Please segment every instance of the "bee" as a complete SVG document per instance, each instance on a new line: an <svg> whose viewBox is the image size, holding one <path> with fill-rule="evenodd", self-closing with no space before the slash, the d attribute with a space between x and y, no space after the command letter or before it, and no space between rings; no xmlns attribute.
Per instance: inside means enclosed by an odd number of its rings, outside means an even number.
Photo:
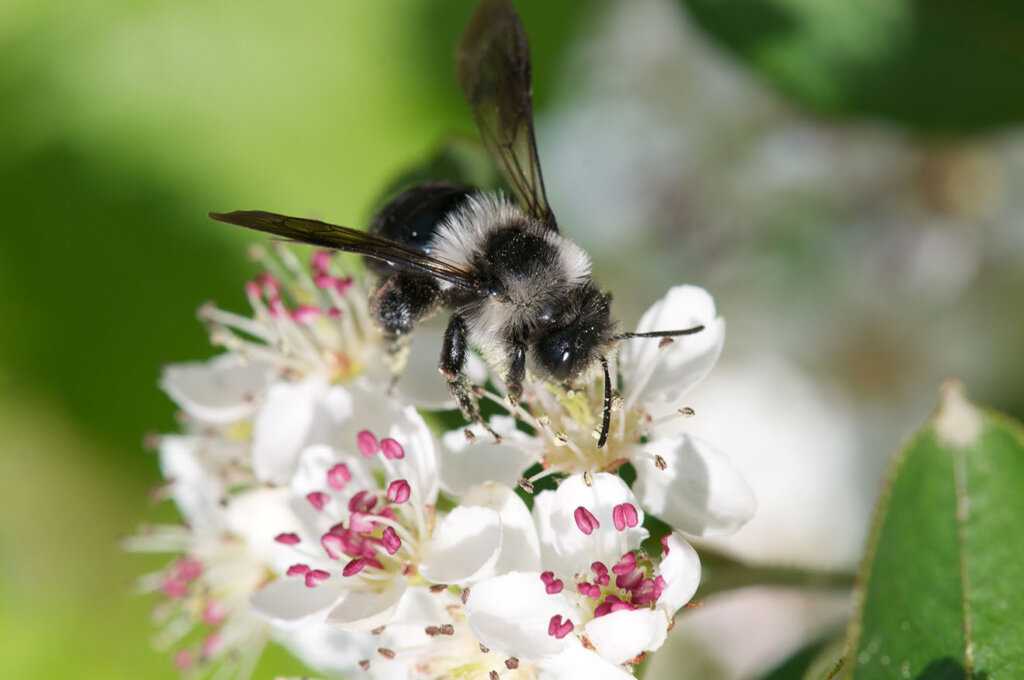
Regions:
<svg viewBox="0 0 1024 680"><path fill-rule="evenodd" d="M444 334L439 369L464 417L490 429L480 414L476 389L464 372L470 348L477 349L503 378L511 404L519 403L526 375L572 388L582 385L600 366L604 373L603 417L597 447L606 445L612 402L608 357L626 339L637 337L672 337L700 332L703 327L644 333L618 332L611 314L611 295L601 290L592 277L589 255L562 234L547 200L537 153L532 116L531 63L527 38L519 18L507 0L483 0L473 15L456 49L457 79L471 108L484 145L514 196L479 191L473 186L447 181L422 182L397 195L376 214L366 232L317 221L260 211L210 212L210 218L300 242L361 255L380 281L371 299L371 313L380 330L393 374L399 375L407 359L413 328L447 307L452 313Z"/></svg>

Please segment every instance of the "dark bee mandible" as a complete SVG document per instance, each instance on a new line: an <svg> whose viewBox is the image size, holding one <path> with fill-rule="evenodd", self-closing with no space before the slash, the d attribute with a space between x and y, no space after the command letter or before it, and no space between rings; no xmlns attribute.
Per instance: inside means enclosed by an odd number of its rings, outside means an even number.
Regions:
<svg viewBox="0 0 1024 680"><path fill-rule="evenodd" d="M445 333L439 368L466 419L483 423L472 386L464 371L468 350L478 349L503 378L512 401L520 400L527 369L538 379L579 386L599 364L604 370L604 405L598 447L606 442L611 412L611 393L607 357L622 340L632 337L671 336L699 332L703 327L643 334L617 333L610 311L611 296L600 290L590 275L590 261L584 250L561 235L545 194L533 131L531 93L531 65L527 38L518 17L507 0L484 0L475 12L457 47L457 77L474 115L483 142L516 200L446 180L420 183L397 195L373 218L368 233L312 220L256 211L209 214L213 219L270 233L307 244L361 254L381 280L372 298L371 311L382 332L393 372L400 373L407 358L411 333L417 324L447 307L453 311Z"/></svg>

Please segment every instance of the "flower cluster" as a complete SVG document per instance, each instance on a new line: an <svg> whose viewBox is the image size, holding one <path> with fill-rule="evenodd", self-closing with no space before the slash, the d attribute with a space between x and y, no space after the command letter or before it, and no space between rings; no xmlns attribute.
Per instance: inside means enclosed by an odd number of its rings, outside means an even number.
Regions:
<svg viewBox="0 0 1024 680"><path fill-rule="evenodd" d="M317 673L390 678L631 677L634 665L663 644L676 612L690 600L700 580L700 560L684 536L731 533L751 516L754 504L750 491L721 453L686 433L685 393L711 371L723 344L724 326L708 293L694 287L675 287L643 316L639 331L705 325L704 333L675 339L640 338L623 348L613 366L613 409L608 444L597 447L604 387L600 380L575 391L528 380L521 404L510 405L497 378L480 376L482 396L504 410L487 421L500 442L476 424L435 436L432 413L453 406L435 369L430 336L418 340L408 372L393 386L376 330L367 315L367 289L324 252L316 252L306 267L284 246L274 254L256 253L264 271L245 287L253 312L247 317L207 305L200 311L214 343L227 350L210 361L167 367L161 385L181 409L182 433L160 436L156 442L165 483L159 493L176 503L182 524L145 527L127 542L130 549L172 554L164 569L139 579L142 589L158 594L159 644L173 650L174 663L191 677L249 678L267 641L276 640ZM649 512L674 530L652 538L644 523ZM628 466L636 475L630 487L618 473Z"/></svg>

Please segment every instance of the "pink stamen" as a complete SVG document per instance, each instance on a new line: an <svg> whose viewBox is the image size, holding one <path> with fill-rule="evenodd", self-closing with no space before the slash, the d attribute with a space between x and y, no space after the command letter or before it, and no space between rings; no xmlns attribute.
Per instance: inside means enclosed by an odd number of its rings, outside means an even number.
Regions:
<svg viewBox="0 0 1024 680"><path fill-rule="evenodd" d="M361 490L354 495L348 502L348 508L350 512L358 512L369 513L375 507L378 499L374 496L369 494L368 490Z"/></svg>
<svg viewBox="0 0 1024 680"><path fill-rule="evenodd" d="M364 569L367 565L368 560L364 557L359 557L350 561L343 569L343 576L348 577L355 575Z"/></svg>
<svg viewBox="0 0 1024 680"><path fill-rule="evenodd" d="M344 540L341 536L331 533L326 533L321 538L321 544L325 551L331 559L338 560L346 551L346 544Z"/></svg>
<svg viewBox="0 0 1024 680"><path fill-rule="evenodd" d="M306 497L310 504L318 511L322 511L326 504L330 501L330 497L326 493L317 491L315 492L310 492Z"/></svg>
<svg viewBox="0 0 1024 680"><path fill-rule="evenodd" d="M341 309L331 307L328 311L328 316L331 318L340 318L342 314Z"/></svg>
<svg viewBox="0 0 1024 680"><path fill-rule="evenodd" d="M347 278L345 279L341 279L336 282L336 290L339 295L344 295L351 286L352 284L352 278Z"/></svg>
<svg viewBox="0 0 1024 680"><path fill-rule="evenodd" d="M384 530L381 539L384 547L388 554L393 555L401 548L402 542L393 527L388 526Z"/></svg>
<svg viewBox="0 0 1024 680"><path fill-rule="evenodd" d="M410 498L411 492L411 488L408 482L403 479L391 481L388 487L387 492L387 498L392 502L398 504L404 503Z"/></svg>
<svg viewBox="0 0 1024 680"><path fill-rule="evenodd" d="M214 655L221 646L222 639L220 635L216 633L213 633L204 640L201 648L202 656L205 657L210 657Z"/></svg>
<svg viewBox="0 0 1024 680"><path fill-rule="evenodd" d="M357 438L358 447L363 456L369 458L376 454L380 448L380 446L375 436L369 430L363 430L358 433Z"/></svg>
<svg viewBox="0 0 1024 680"><path fill-rule="evenodd" d="M258 283L251 281L245 283L245 291L248 298L259 300L262 296L262 289Z"/></svg>
<svg viewBox="0 0 1024 680"><path fill-rule="evenodd" d="M300 541L299 535L289 532L287 533L281 533L275 536L274 540L279 543L292 546L298 544Z"/></svg>
<svg viewBox="0 0 1024 680"><path fill-rule="evenodd" d="M400 443L391 438L386 438L380 441L381 448L385 457L391 460L404 458L405 454L404 450Z"/></svg>
<svg viewBox="0 0 1024 680"><path fill-rule="evenodd" d="M202 618L203 622L209 625L215 625L223 621L226 617L228 613L228 608L221 602L217 600L212 600L203 607Z"/></svg>
<svg viewBox="0 0 1024 680"><path fill-rule="evenodd" d="M199 577L203 571L202 563L198 560L190 557L186 557L179 561L176 568L176 573L177 577L186 581L190 581Z"/></svg>
<svg viewBox="0 0 1024 680"><path fill-rule="evenodd" d="M337 463L327 473L327 482L330 487L337 490L341 490L352 478L351 472L344 463Z"/></svg>
<svg viewBox="0 0 1024 680"><path fill-rule="evenodd" d="M322 311L317 307L309 305L302 305L295 309L292 313L293 320L300 324L308 324L319 319L322 315Z"/></svg>
<svg viewBox="0 0 1024 680"><path fill-rule="evenodd" d="M286 572L286 576L304 576L309 573L311 569L308 565L304 564L294 564L289 567Z"/></svg>
<svg viewBox="0 0 1024 680"><path fill-rule="evenodd" d="M638 526L638 514L636 509L631 503L624 503L614 506L612 513L614 526L619 531L624 531L627 526L631 528Z"/></svg>
<svg viewBox="0 0 1024 680"><path fill-rule="evenodd" d="M305 575L305 585L310 588L316 587L322 582L328 579L330 575L327 571L317 569L311 571Z"/></svg>
<svg viewBox="0 0 1024 680"><path fill-rule="evenodd" d="M173 662L175 667L179 670L183 671L191 668L194 662L194 656L191 650L184 649L177 652L174 656Z"/></svg>
<svg viewBox="0 0 1024 680"><path fill-rule="evenodd" d="M581 582L577 584L578 592L592 599L598 599L601 594L601 590L597 585L586 582Z"/></svg>
<svg viewBox="0 0 1024 680"><path fill-rule="evenodd" d="M311 267L315 272L322 273L327 271L330 265L331 257L331 252L326 250L319 250L314 252L311 258Z"/></svg>
<svg viewBox="0 0 1024 680"><path fill-rule="evenodd" d="M633 604L638 605L649 604L657 600L657 595L654 581L651 579L643 579L633 590L631 599Z"/></svg>
<svg viewBox="0 0 1024 680"><path fill-rule="evenodd" d="M280 295L281 289L280 283L278 281L274 276L266 272L261 272L257 277L258 282L262 285L268 296L276 297Z"/></svg>
<svg viewBox="0 0 1024 680"><path fill-rule="evenodd" d="M624 590L632 590L638 586L643 580L643 572L636 570L631 572L617 576L616 581L616 586Z"/></svg>
<svg viewBox="0 0 1024 680"><path fill-rule="evenodd" d="M668 539L671 534L665 534L661 539L661 544L663 548L663 555L667 555L669 552L669 548Z"/></svg>
<svg viewBox="0 0 1024 680"><path fill-rule="evenodd" d="M374 516L359 512L353 512L350 517L350 526L351 530L357 533L362 533L366 534L374 532L375 523L369 519Z"/></svg>
<svg viewBox="0 0 1024 680"><path fill-rule="evenodd" d="M595 529L600 527L599 522L593 514L583 506L579 506L574 512L574 519L580 531L589 536Z"/></svg>
<svg viewBox="0 0 1024 680"><path fill-rule="evenodd" d="M314 277L314 283L316 287L323 290L337 286L337 279L325 273L321 273Z"/></svg>
<svg viewBox="0 0 1024 680"><path fill-rule="evenodd" d="M185 581L179 578L168 578L163 582L162 589L163 595L170 599L180 599L186 596L187 592L187 585Z"/></svg>
<svg viewBox="0 0 1024 680"><path fill-rule="evenodd" d="M626 552L616 565L612 567L612 572L617 575L628 574L636 569L636 555L632 552Z"/></svg>
<svg viewBox="0 0 1024 680"><path fill-rule="evenodd" d="M572 621L567 619L563 622L561 615L556 614L550 619L549 624L548 634L555 637L557 639L562 639L572 631L574 627Z"/></svg>
<svg viewBox="0 0 1024 680"><path fill-rule="evenodd" d="M271 316L278 318L288 316L288 310L279 297L273 297L268 301L268 305Z"/></svg>
<svg viewBox="0 0 1024 680"><path fill-rule="evenodd" d="M544 583L547 594L555 594L560 593L563 589L563 581L555 578L553 572L548 571L541 574L541 579Z"/></svg>
<svg viewBox="0 0 1024 680"><path fill-rule="evenodd" d="M591 568L597 577L595 580L601 586L607 586L610 582L610 578L607 567L601 562L597 561L592 564Z"/></svg>

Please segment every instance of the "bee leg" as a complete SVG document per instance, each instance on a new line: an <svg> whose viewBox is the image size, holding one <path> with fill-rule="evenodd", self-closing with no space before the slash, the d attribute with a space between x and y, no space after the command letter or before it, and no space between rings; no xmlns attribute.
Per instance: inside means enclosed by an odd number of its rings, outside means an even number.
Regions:
<svg viewBox="0 0 1024 680"><path fill-rule="evenodd" d="M523 387L523 383L525 376L526 346L522 343L517 341L512 344L511 351L511 360L507 371L504 377L504 381L508 391L507 400L511 408L515 408L519 403L521 398Z"/></svg>
<svg viewBox="0 0 1024 680"><path fill-rule="evenodd" d="M443 298L439 285L432 278L407 273L398 273L385 278L371 297L370 311L373 319L383 332L382 344L385 352L385 359L393 375L392 388L400 376L408 359L413 330L416 324L438 312L442 306Z"/></svg>
<svg viewBox="0 0 1024 680"><path fill-rule="evenodd" d="M464 372L467 354L469 350L466 338L467 331L465 318L455 313L451 318L444 334L442 353L439 365L439 371L446 380L450 391L464 417L467 421L479 423L493 436L496 442L501 442L501 437L491 429L481 416L474 386Z"/></svg>

